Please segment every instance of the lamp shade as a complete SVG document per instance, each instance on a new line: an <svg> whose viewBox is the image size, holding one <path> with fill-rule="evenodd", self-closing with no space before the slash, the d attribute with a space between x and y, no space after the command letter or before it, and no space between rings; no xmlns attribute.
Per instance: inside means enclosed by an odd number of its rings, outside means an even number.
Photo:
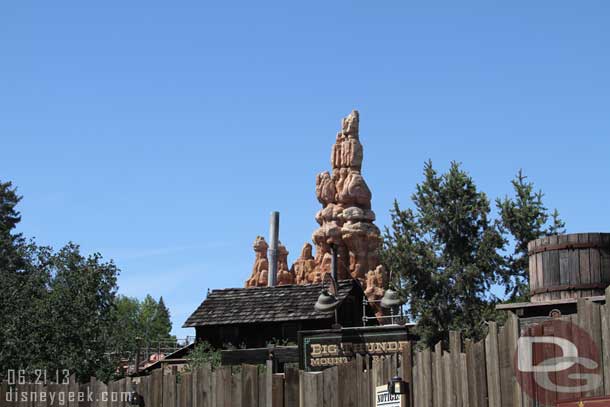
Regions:
<svg viewBox="0 0 610 407"><path fill-rule="evenodd" d="M322 312L326 312L334 310L338 306L339 302L335 296L331 294L325 288L321 293L314 307L318 311Z"/></svg>
<svg viewBox="0 0 610 407"><path fill-rule="evenodd" d="M391 288L388 288L385 292L383 297L381 301L381 306L384 308L391 308L400 305L404 304L404 302L398 292L397 292Z"/></svg>

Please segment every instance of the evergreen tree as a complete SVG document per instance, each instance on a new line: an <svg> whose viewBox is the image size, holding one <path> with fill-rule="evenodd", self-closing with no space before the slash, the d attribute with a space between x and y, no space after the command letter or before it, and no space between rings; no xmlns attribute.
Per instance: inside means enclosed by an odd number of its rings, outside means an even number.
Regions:
<svg viewBox="0 0 610 407"><path fill-rule="evenodd" d="M424 181L418 185L412 197L414 209L403 210L396 201L391 212L392 225L385 230L382 260L386 268L400 274L403 284L402 291L408 302L410 315L418 322L417 330L424 343L431 345L440 340L447 339L449 330L460 328L466 337L480 338L483 333L482 322L494 315L495 297L490 294L490 288L498 279L498 272L503 266L503 259L499 252L506 244L497 225L489 218L490 204L486 194L477 190L472 178L453 161L447 174L438 175L429 160L424 166Z"/></svg>
<svg viewBox="0 0 610 407"><path fill-rule="evenodd" d="M0 363L0 378L4 376L8 369L29 369L42 366L41 349L42 345L40 325L44 318L45 304L50 276L48 266L51 254L48 248L38 247L32 242L26 242L21 234L15 233L15 229L21 219L16 207L21 199L10 182L0 182L0 293Z"/></svg>
<svg viewBox="0 0 610 407"><path fill-rule="evenodd" d="M535 191L533 183L527 181L527 177L520 170L512 181L514 196L496 200L496 205L499 211L503 228L510 233L514 241L514 252L506 258L507 266L503 275L503 280L509 300L516 301L527 301L529 296L528 287L529 278L527 245L529 241L548 235L565 233L565 224L559 217L557 209L550 213L542 201L544 195L541 190Z"/></svg>
<svg viewBox="0 0 610 407"><path fill-rule="evenodd" d="M172 326L169 311L165 305L162 296L158 302L150 295L147 295L141 304L140 315L140 325L143 336L144 342L152 345L160 341L171 340L175 339L170 334Z"/></svg>
<svg viewBox="0 0 610 407"><path fill-rule="evenodd" d="M112 354L107 351L115 326L115 315L113 310L117 287L116 280L119 271L113 262L104 262L100 254L96 253L86 257L81 254L79 246L70 243L53 256L53 278L50 283L48 321L49 338L48 343L53 347L48 349L48 354L53 356L49 361L49 369L69 369L84 380L93 375L99 378L108 378L114 369Z"/></svg>
<svg viewBox="0 0 610 407"><path fill-rule="evenodd" d="M172 339L171 332L172 326L170 312L165 304L162 295L158 302L158 310L157 320L159 337L163 339Z"/></svg>
<svg viewBox="0 0 610 407"><path fill-rule="evenodd" d="M139 344L137 339L142 337L142 328L140 325L140 314L141 304L139 299L120 295L115 298L113 310L114 314L114 324L112 338L108 348L118 356L134 356Z"/></svg>

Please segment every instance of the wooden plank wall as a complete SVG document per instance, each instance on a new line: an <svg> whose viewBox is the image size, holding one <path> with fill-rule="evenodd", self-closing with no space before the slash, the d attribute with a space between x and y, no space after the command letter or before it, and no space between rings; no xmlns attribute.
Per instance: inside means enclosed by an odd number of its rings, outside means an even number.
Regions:
<svg viewBox="0 0 610 407"><path fill-rule="evenodd" d="M410 348L403 354L408 363L402 367L397 357L377 360L359 356L351 363L328 369L323 372L305 372L289 367L283 374L272 374L268 366L259 365L223 366L215 370L207 366L187 372L168 371L163 374L162 370L154 371L151 375L138 378L127 378L105 384L92 378L89 383L80 384L72 380L67 384L60 385L50 384L46 386L30 384L17 385L11 391L22 393L36 393L35 401L8 400L5 395L12 389L5 383L0 383L0 407L52 407L56 406L81 407L128 407L127 395L134 390L143 398L143 405L147 407L275 407L294 406L375 407L375 386L387 383L391 376L403 374L410 375ZM78 391L85 395L83 401L78 400ZM87 400L87 392L92 393L92 401ZM75 394L75 399L68 398L70 393Z"/></svg>
<svg viewBox="0 0 610 407"><path fill-rule="evenodd" d="M408 345L399 356L384 358L358 357L349 363L317 372L305 372L289 366L283 374L272 374L270 364L258 365L224 366L214 370L207 366L185 372L155 370L150 376L123 379L106 384L93 378L88 383L78 384L72 377L68 384L46 386L27 384L12 387L0 382L0 407L50 407L59 405L73 407L127 407L126 394L133 390L142 396L146 407L348 407L375 407L375 387L387 383L392 376L399 375L407 382L410 392L403 400L402 407L536 407L540 404L532 400L521 388L514 374L514 357L519 335L519 321L512 313L503 327L489 321L487 337L480 341L463 340L458 332L451 332L447 348L438 343L434 348L414 350ZM603 385L581 396L595 396L610 395L610 288L606 291L607 305L601 305L586 299L579 299L577 314L561 318L576 324L589 333L600 351ZM566 335L560 331L566 328L557 319L533 328L546 335ZM5 395L14 390L37 395L35 400L9 400ZM69 394L79 391L86 395L84 400L70 399ZM43 399L39 394L54 393L54 398ZM87 400L86 393L92 393L92 400ZM107 392L114 392L114 397L106 396ZM558 395L556 400L562 400L564 396Z"/></svg>

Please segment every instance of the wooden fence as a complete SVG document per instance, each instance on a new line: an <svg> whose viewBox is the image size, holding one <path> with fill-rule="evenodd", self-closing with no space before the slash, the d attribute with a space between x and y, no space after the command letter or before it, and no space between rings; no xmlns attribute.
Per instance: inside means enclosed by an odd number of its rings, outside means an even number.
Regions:
<svg viewBox="0 0 610 407"><path fill-rule="evenodd" d="M4 396L0 402L0 406L48 407L53 406L84 407L128 407L127 394L134 391L142 397L142 405L148 407L243 407L330 406L375 407L375 386L386 383L390 377L396 375L400 357L372 360L367 357L358 356L357 360L321 372L311 373L288 367L284 373L276 374L272 373L270 360L266 366L244 365L237 367L224 366L214 370L204 367L187 372L163 374L162 368L155 371L150 375L138 378L127 378L112 382L107 385L92 378L90 382L85 384L75 383L45 386L32 384L17 385L10 389L6 382L2 384L1 392ZM410 375L408 363L402 365L400 373L406 377ZM28 400L21 400L22 394L27 394ZM7 401L6 396L10 391L13 396ZM78 400L79 391L84 399ZM369 363L369 369L362 368Z"/></svg>
<svg viewBox="0 0 610 407"><path fill-rule="evenodd" d="M215 370L205 367L185 373L170 372L165 374L161 368L146 377L124 379L107 384L91 379L90 383L40 386L32 384L17 386L13 390L39 395L35 400L7 400L6 395L11 389L5 382L0 386L0 407L9 406L46 407L63 405L71 407L124 407L128 405L124 395L134 390L143 397L143 405L147 407L291 407L295 406L364 407L375 407L375 387L387 383L390 377L399 374L409 384L410 394L404 398L403 406L428 407L534 407L541 405L523 391L514 372L515 352L522 327L512 313L502 328L489 321L487 337L478 342L463 341L458 332L451 332L448 349L443 349L440 344L431 349L413 350L408 345L401 355L384 359L359 356L349 363L318 372L304 372L288 366L282 374L272 373L270 360L266 365L224 366ZM580 396L585 397L610 395L610 288L606 293L606 306L584 299L579 299L577 314L546 321L534 328L546 336L562 335L560 321L568 321L579 326L588 333L599 350L603 385ZM86 395L84 400L70 400L68 394L80 392ZM44 391L55 394L55 398L42 400L40 394ZM547 393L535 395L548 397L552 390L539 390ZM567 397L555 392L558 402ZM59 394L63 394L64 405L60 403Z"/></svg>
<svg viewBox="0 0 610 407"><path fill-rule="evenodd" d="M575 395L537 388L534 398L527 394L519 383L518 378L531 387L535 387L530 378L515 373L515 354L518 339L526 328L518 326L520 321L511 313L504 326L499 327L493 322L488 323L489 329L486 338L478 342L462 341L458 332L451 332L448 352L443 350L439 344L435 348L413 352L413 374L414 406L420 407L534 407L542 404L534 400L548 400L563 401ZM579 299L577 305L577 314L547 320L531 327L536 335L567 337L566 332L560 332L567 326L560 321L567 321L582 328L592 339L599 352L600 373L603 377L603 384L595 389L576 395L583 398L610 395L610 289L606 289L606 304L602 305L586 299ZM534 355L534 359L544 359L548 357L561 356L561 351L556 355ZM551 380L555 379L551 372Z"/></svg>

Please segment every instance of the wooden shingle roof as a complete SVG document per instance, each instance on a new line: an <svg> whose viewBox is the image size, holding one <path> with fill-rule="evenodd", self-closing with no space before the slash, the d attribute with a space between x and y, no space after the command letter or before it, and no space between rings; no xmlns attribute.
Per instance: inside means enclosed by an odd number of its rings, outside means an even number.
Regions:
<svg viewBox="0 0 610 407"><path fill-rule="evenodd" d="M322 288L322 284L311 284L309 285L289 285L270 287L240 288L233 288L213 290L201 304L186 321L182 327L191 327L217 325L298 320L327 319L333 316L332 312L328 313L317 312L314 307ZM354 290L363 290L355 280L344 280L338 282L338 289L337 300L342 301Z"/></svg>

